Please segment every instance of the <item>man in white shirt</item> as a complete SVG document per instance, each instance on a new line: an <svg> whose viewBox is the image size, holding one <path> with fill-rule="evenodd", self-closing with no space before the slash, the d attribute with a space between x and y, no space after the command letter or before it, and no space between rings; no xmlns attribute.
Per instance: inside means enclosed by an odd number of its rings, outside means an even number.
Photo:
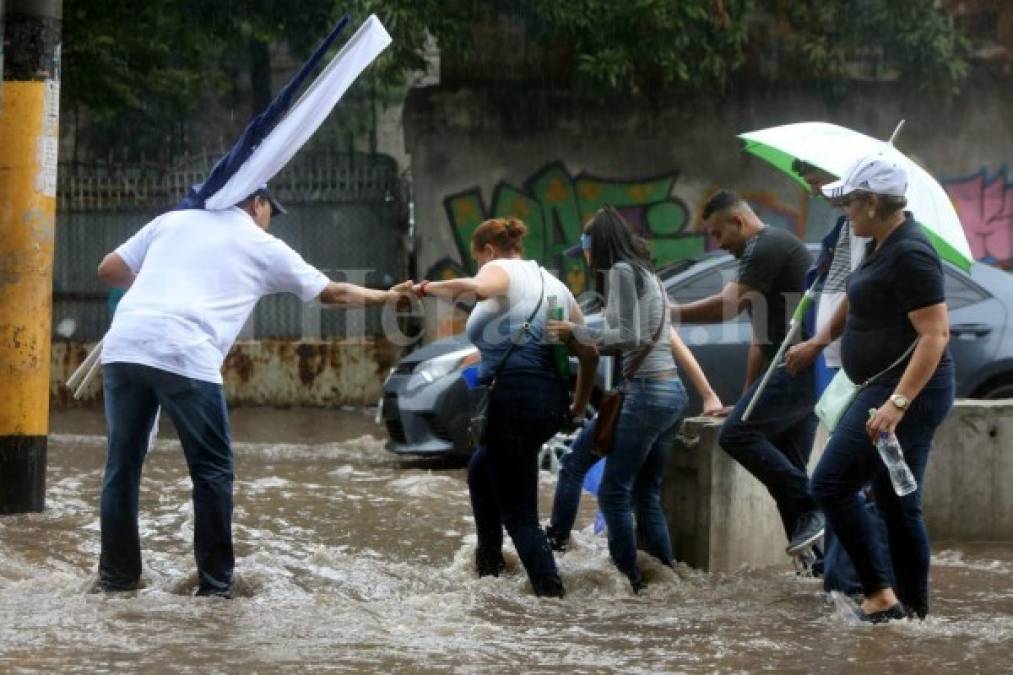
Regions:
<svg viewBox="0 0 1013 675"><path fill-rule="evenodd" d="M199 577L198 595L229 596L234 564L231 528L234 465L221 373L221 364L260 296L289 291L305 302L317 298L326 305L354 307L383 304L410 290L410 283L384 292L332 281L279 239L267 233L272 214L284 211L265 186L231 209L215 211L195 209L171 211L157 217L100 262L97 275L109 285L127 288L104 340L102 359L108 450L101 500L101 551L98 582L104 591L137 589L142 571L137 518L140 475L150 433L159 405L170 416L179 435L192 479L195 522L194 545Z"/></svg>

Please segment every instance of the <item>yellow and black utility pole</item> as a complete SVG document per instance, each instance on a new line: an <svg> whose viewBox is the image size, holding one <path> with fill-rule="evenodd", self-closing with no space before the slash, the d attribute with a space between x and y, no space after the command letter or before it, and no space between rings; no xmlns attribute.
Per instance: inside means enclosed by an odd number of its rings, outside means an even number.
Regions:
<svg viewBox="0 0 1013 675"><path fill-rule="evenodd" d="M3 7L3 81L0 96L0 514L40 511L44 509L49 402L52 279L58 146L62 0L0 0Z"/></svg>

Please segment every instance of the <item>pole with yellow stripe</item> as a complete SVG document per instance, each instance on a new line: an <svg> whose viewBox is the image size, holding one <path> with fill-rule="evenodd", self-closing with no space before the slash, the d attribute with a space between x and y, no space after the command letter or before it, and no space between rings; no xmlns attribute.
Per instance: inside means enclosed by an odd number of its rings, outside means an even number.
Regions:
<svg viewBox="0 0 1013 675"><path fill-rule="evenodd" d="M3 82L0 94L0 393L0 514L41 511L45 504L45 482L49 405L52 279L59 115L60 49L62 0L2 0L4 20Z"/></svg>

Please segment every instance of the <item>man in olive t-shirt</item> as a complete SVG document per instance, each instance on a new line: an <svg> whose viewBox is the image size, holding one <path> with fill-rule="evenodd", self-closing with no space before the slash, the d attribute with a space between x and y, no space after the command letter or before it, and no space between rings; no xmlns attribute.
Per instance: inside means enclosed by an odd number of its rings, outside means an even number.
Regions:
<svg viewBox="0 0 1013 675"><path fill-rule="evenodd" d="M739 258L738 277L713 296L672 308L673 322L712 323L731 319L742 311L750 312L753 328L743 395L724 422L719 441L723 448L767 487L776 502L789 543L786 551L793 556L807 549L823 535L824 520L809 491L807 467L816 429L814 372L811 366L791 376L783 367L775 370L748 423L740 419L754 392L765 363L771 359L786 336L788 321L803 293L803 279L812 261L804 244L788 231L765 226L737 192L722 190L706 203L702 216L708 232L719 246Z"/></svg>

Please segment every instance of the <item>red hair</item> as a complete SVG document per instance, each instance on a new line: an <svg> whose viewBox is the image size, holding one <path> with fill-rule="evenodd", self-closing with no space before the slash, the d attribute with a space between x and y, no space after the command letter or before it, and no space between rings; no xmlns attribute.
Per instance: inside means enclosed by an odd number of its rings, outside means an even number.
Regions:
<svg viewBox="0 0 1013 675"><path fill-rule="evenodd" d="M522 240L528 232L526 225L520 220L515 218L495 218L483 222L477 227L472 236L471 245L474 250L480 250L490 244L499 252L524 254Z"/></svg>

